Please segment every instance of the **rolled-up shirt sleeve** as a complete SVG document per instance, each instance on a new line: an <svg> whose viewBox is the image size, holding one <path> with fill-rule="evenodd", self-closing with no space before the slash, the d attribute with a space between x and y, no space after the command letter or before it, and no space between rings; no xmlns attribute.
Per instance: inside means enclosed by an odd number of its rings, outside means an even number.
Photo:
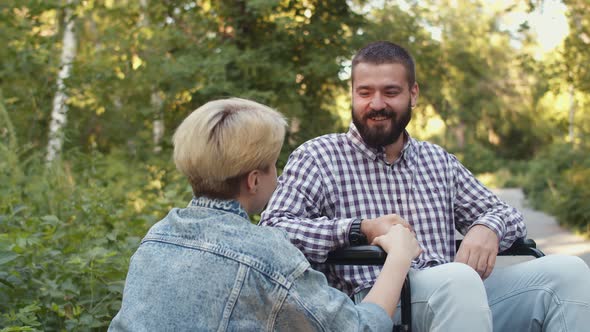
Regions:
<svg viewBox="0 0 590 332"><path fill-rule="evenodd" d="M483 225L494 231L498 237L499 241L499 251L503 251L511 246L515 240L526 236L526 228L522 214L517 210L504 202L477 180L470 171L465 168L454 156L450 155L451 168L453 167L455 190L453 202L456 228L463 234L466 234L469 229L476 225Z"/></svg>
<svg viewBox="0 0 590 332"><path fill-rule="evenodd" d="M261 216L260 225L278 227L286 231L292 243L312 262L323 263L326 259L329 252L337 248L348 245L348 235L351 223L354 219L349 218L341 219L333 219L325 216L324 207L329 204L325 191L331 187L324 182L327 177L323 174L324 170L317 166L315 159L301 148L292 153L287 164L279 178L277 187L266 209Z"/></svg>

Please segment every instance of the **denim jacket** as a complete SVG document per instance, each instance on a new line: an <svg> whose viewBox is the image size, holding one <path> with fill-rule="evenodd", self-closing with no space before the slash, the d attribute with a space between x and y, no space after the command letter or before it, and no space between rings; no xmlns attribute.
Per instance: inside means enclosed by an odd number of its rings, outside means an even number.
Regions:
<svg viewBox="0 0 590 332"><path fill-rule="evenodd" d="M381 307L370 303L356 305L343 293L329 286L324 275L312 269L306 259L290 242L280 229L252 225L246 213L236 201L215 200L202 197L192 201L188 208L172 209L166 217L151 228L132 257L126 281L121 309L110 324L109 331L335 331L392 331L392 321Z"/></svg>

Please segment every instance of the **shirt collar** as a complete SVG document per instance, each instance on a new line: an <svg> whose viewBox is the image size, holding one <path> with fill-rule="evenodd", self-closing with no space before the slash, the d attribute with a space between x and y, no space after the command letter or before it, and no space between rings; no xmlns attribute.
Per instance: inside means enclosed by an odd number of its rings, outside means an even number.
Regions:
<svg viewBox="0 0 590 332"><path fill-rule="evenodd" d="M384 149L381 147L377 149L369 146L365 143L356 127L353 122L351 122L346 136L351 142L355 148L356 148L372 160L381 159L379 160L385 161ZM410 135L405 129L403 135L407 138L402 149L400 157L395 163L405 159L408 163L412 163L416 154L416 142Z"/></svg>
<svg viewBox="0 0 590 332"><path fill-rule="evenodd" d="M191 201L188 206L191 207L204 207L227 212L235 214L249 220L249 216L237 200L226 200L210 198L202 196L200 197L194 197Z"/></svg>

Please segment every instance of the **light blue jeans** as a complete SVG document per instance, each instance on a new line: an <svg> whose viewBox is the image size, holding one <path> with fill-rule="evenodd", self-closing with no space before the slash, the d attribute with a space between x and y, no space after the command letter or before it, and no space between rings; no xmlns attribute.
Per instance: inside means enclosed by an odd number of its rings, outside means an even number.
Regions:
<svg viewBox="0 0 590 332"><path fill-rule="evenodd" d="M410 275L412 294L412 331L590 331L590 269L579 257L554 255L504 267L496 267L491 275L483 282L474 270L462 263L450 263L424 270L411 270ZM355 302L361 301L369 290L365 290L355 295ZM397 325L400 321L400 311L396 310L395 320Z"/></svg>

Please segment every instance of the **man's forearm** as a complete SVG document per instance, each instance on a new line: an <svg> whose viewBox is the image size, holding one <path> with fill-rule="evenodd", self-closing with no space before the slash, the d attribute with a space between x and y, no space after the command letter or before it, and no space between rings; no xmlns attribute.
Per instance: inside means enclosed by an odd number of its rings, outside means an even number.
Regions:
<svg viewBox="0 0 590 332"><path fill-rule="evenodd" d="M326 217L316 218L306 218L289 215L272 210L264 213L264 217L259 225L277 227L285 230L290 240L299 250L303 252L307 259L315 263L323 263L327 258L329 252L341 247L348 246L348 234L351 222L355 219L330 219Z"/></svg>

